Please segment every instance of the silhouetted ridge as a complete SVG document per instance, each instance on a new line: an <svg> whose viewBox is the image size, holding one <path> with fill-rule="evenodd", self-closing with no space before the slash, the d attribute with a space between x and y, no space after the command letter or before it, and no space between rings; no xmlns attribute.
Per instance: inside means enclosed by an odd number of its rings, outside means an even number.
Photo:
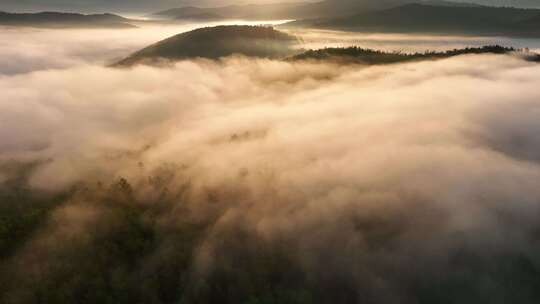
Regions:
<svg viewBox="0 0 540 304"><path fill-rule="evenodd" d="M150 17L166 18L180 20L206 20L213 19L217 20L222 19L227 19L223 16L215 9L194 7L190 6L180 8L170 9L163 11L150 15Z"/></svg>
<svg viewBox="0 0 540 304"><path fill-rule="evenodd" d="M273 19L280 19L284 20L291 19L322 18L347 16L363 12L386 9L411 3L422 2L446 6L455 6L468 5L448 1L438 0L329 0L323 0L323 1L288 3L256 4L255 0L252 4L236 5L229 5L218 7L194 7L192 6L173 8L155 13L150 16L159 18L178 19L193 19L200 15L205 16L208 14L214 16L218 16L222 19L268 20Z"/></svg>
<svg viewBox="0 0 540 304"><path fill-rule="evenodd" d="M344 17L324 19L303 20L290 23L288 26L305 26L310 27L340 29L367 32L398 32L407 33L411 32L430 33L486 35L524 36L540 37L540 10L533 9L502 8L470 6L439 6L420 4L410 4L402 6L378 11L368 12Z"/></svg>
<svg viewBox="0 0 540 304"><path fill-rule="evenodd" d="M317 50L310 50L287 59L290 61L313 60L320 61L331 61L341 63L356 63L372 65L379 64L387 64L421 60L431 60L448 58L461 55L474 54L511 54L515 53L520 55L526 60L531 61L540 62L540 55L524 50L517 49L510 47L505 47L497 45L472 48L455 49L442 52L405 53L399 52L387 52L378 50L368 49L358 47L340 48L328 48Z"/></svg>
<svg viewBox="0 0 540 304"><path fill-rule="evenodd" d="M135 27L128 23L130 20L114 14L95 14L87 15L75 13L50 12L30 13L14 13L0 12L0 25L11 26L51 27L103 27L122 28Z"/></svg>
<svg viewBox="0 0 540 304"><path fill-rule="evenodd" d="M295 51L291 48L299 41L295 37L276 30L271 27L257 26L219 26L203 28L174 36L143 49L116 64L122 66L131 65L143 62L150 62L162 59L173 60L196 58L203 58L216 59L236 54L256 57L279 58L285 57L291 55Z"/></svg>

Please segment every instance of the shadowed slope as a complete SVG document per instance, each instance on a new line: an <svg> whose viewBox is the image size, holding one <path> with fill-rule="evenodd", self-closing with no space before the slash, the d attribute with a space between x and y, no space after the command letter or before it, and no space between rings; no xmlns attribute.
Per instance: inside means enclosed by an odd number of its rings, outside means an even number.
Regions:
<svg viewBox="0 0 540 304"><path fill-rule="evenodd" d="M87 15L75 13L48 12L34 13L14 13L0 12L0 25L9 26L43 27L50 28L91 28L95 27L100 28L130 28L135 26L128 24L129 20L120 16L112 14L99 14Z"/></svg>
<svg viewBox="0 0 540 304"><path fill-rule="evenodd" d="M421 1L423 0L328 0L319 2L303 3L304 2L290 3L256 4L256 0L253 4L239 5L231 5L219 7L208 7L204 8L196 7L184 7L174 8L154 13L151 17L174 19L194 19L201 15L203 19L208 15L218 16L222 19L240 19L255 20L288 19L323 18L347 16L368 11L386 9L412 3L421 2L435 3L438 5L461 5L445 1L435 0Z"/></svg>
<svg viewBox="0 0 540 304"><path fill-rule="evenodd" d="M346 17L323 19L303 20L286 24L291 26L339 29L366 32L436 33L453 34L521 36L540 37L540 10L530 9L455 6L454 7L417 4L412 4L385 10L364 13Z"/></svg>
<svg viewBox="0 0 540 304"><path fill-rule="evenodd" d="M163 59L170 60L176 60L192 58L203 58L216 59L236 54L256 57L277 58L288 56L295 52L292 48L298 41L295 37L275 30L271 27L253 26L219 26L213 27L203 28L174 36L143 49L116 64L119 66L127 66L139 63L159 61Z"/></svg>

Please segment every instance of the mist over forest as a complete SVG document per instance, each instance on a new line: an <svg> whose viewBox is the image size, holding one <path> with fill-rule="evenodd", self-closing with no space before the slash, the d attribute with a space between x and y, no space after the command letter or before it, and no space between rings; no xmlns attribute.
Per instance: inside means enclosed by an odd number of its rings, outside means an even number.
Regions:
<svg viewBox="0 0 540 304"><path fill-rule="evenodd" d="M538 303L540 299L540 67L540 41L536 35L477 35L470 32L436 33L387 31L377 32L310 26L302 19L292 27L288 20L251 20L213 19L167 20L148 17L157 7L142 18L104 15L131 26L119 27L95 21L95 15L60 15L53 26L39 14L5 15L18 22L0 25L0 304L53 303L259 304L394 303L416 304L447 303ZM519 15L535 19L535 9ZM41 1L40 6L66 3ZM105 4L80 1L89 7Z"/></svg>

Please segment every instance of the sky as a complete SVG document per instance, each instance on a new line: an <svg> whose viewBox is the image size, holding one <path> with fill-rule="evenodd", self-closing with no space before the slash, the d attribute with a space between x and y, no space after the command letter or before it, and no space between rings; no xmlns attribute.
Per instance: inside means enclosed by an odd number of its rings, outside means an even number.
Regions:
<svg viewBox="0 0 540 304"><path fill-rule="evenodd" d="M53 0L2 0L0 3L0 10L16 12L30 12L47 10L64 11L73 11L89 13L100 13L104 12L129 13L154 12L158 10L171 8L185 5L204 6L217 6L233 4L260 3L293 2L318 2L315 0L151 0ZM486 5L518 6L527 7L537 7L540 5L537 0L449 0L459 2L474 2ZM349 1L347 0L332 0L335 1Z"/></svg>
<svg viewBox="0 0 540 304"><path fill-rule="evenodd" d="M0 10L13 11L28 11L51 10L91 12L115 12L119 13L126 12L153 12L157 10L177 7L185 5L204 6L216 6L233 4L252 3L294 2L301 2L306 0L151 0L59 0L0 0Z"/></svg>

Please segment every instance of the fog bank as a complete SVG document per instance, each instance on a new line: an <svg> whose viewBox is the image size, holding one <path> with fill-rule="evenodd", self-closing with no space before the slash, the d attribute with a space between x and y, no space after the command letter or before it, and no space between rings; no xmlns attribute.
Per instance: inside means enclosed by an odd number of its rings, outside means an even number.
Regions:
<svg viewBox="0 0 540 304"><path fill-rule="evenodd" d="M0 30L0 303L451 303L538 303L540 286L539 233L540 117L540 66L511 56L461 56L444 60L368 67L230 57L219 61L195 60L177 62L163 68L140 66L125 70L104 67L146 45L202 25L190 24L121 30ZM490 44L493 38L347 34L338 31L296 31L306 47L358 45L393 51L421 51ZM525 40L496 40L504 45L537 47Z"/></svg>
<svg viewBox="0 0 540 304"><path fill-rule="evenodd" d="M157 269L189 269L184 273L191 282L181 295L209 302L217 294L219 278L229 278L222 283L241 294L245 283L233 271L263 271L266 266L248 266L275 257L284 259L268 270L288 275L277 281L290 286L301 281L319 292L320 301L384 303L417 303L423 299L439 300L448 294L435 286L453 288L466 281L468 285L449 297L473 300L473 296L493 302L520 299L520 303L534 303L536 282L531 274L538 270L539 162L540 107L539 66L508 56L463 56L447 60L376 67L355 67L231 58L219 62L185 61L168 68L139 67L119 70L92 65L0 77L0 189L8 194L14 183L32 193L57 197L60 202L42 226L2 264L17 278L4 297L12 302L32 300L32 292L66 276L66 263L84 275L87 263L80 264L81 257L101 252L110 238L122 242L123 221L115 215L119 206L139 209L142 226L154 235L152 246L137 251L136 266L116 269L124 284L131 284L129 278L145 278L148 273L162 273ZM187 224L204 226L194 242L179 232ZM504 284L507 275L523 280L518 288ZM178 266L180 251L188 266ZM223 302L243 297L233 292ZM153 295L147 285L143 295Z"/></svg>

